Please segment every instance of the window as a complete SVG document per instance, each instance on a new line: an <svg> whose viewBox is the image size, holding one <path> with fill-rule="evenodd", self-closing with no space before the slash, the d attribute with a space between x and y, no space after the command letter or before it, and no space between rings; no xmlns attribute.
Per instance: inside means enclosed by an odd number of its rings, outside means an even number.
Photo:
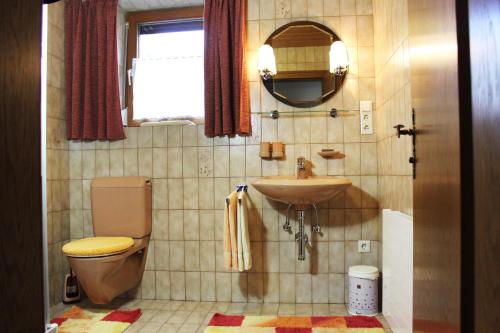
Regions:
<svg viewBox="0 0 500 333"><path fill-rule="evenodd" d="M146 12L130 13L128 17L129 27L127 68L129 69L131 79L127 90L128 126L139 126L142 122L178 119L201 120L204 114L204 75L203 58L204 52L203 11L202 7L196 7Z"/></svg>

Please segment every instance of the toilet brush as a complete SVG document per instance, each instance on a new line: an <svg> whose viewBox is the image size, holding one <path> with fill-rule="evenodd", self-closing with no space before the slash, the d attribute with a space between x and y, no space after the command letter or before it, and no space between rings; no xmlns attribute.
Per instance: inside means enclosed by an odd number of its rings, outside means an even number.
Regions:
<svg viewBox="0 0 500 333"><path fill-rule="evenodd" d="M64 304L79 302L81 298L80 295L80 290L78 282L76 275L74 275L72 270L70 268L70 274L66 274L65 278L64 289L64 294L63 303L66 303Z"/></svg>

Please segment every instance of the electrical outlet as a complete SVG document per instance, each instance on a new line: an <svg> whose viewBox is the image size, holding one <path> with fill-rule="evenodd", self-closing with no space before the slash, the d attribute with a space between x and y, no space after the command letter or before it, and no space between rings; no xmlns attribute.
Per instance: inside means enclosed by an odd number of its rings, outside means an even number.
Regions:
<svg viewBox="0 0 500 333"><path fill-rule="evenodd" d="M367 253L371 252L371 241L369 240L358 240L358 252L361 253Z"/></svg>
<svg viewBox="0 0 500 333"><path fill-rule="evenodd" d="M370 101L360 101L360 130L362 135L369 135L373 134L373 123L372 102Z"/></svg>

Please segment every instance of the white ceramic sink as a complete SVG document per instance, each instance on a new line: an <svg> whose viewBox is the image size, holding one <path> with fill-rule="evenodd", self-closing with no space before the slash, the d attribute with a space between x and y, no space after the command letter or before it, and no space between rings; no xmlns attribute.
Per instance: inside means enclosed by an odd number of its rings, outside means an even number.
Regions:
<svg viewBox="0 0 500 333"><path fill-rule="evenodd" d="M330 199L340 192L344 191L352 184L350 179L345 178L322 176L314 176L303 179L298 179L293 176L270 176L257 178L251 185L264 195L274 200L289 204L293 204L298 208L317 203Z"/></svg>

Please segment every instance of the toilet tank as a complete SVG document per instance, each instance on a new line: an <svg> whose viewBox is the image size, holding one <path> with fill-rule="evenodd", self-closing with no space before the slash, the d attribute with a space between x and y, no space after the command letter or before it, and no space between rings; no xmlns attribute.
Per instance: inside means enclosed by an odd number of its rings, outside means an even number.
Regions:
<svg viewBox="0 0 500 333"><path fill-rule="evenodd" d="M91 184L92 223L95 236L125 236L135 238L140 238L150 235L152 226L152 195L151 180L147 177L108 177L94 179Z"/></svg>

